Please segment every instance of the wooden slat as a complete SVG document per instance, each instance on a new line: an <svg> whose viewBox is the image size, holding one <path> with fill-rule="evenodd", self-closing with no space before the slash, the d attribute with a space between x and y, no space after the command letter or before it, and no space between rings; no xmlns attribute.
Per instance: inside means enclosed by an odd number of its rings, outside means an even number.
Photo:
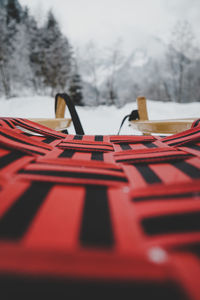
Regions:
<svg viewBox="0 0 200 300"><path fill-rule="evenodd" d="M139 116L139 120L135 120L130 122L131 126L135 129L142 132L144 135L148 135L153 133L170 134L174 134L191 128L192 123L197 119L195 118L187 118L177 119L155 120L149 120L148 117L147 106L147 102L145 97L138 97L137 100L138 112Z"/></svg>
<svg viewBox="0 0 200 300"><path fill-rule="evenodd" d="M140 120L136 121L131 121L131 126L135 129L140 131L146 134L158 133L165 134L174 134L191 128L192 123L196 120L192 118L190 119L174 119L164 120L144 121Z"/></svg>
<svg viewBox="0 0 200 300"><path fill-rule="evenodd" d="M35 118L33 119L29 119L32 121L48 127L55 130L61 130L65 129L69 127L71 123L71 119L61 118L51 119L39 118Z"/></svg>
<svg viewBox="0 0 200 300"><path fill-rule="evenodd" d="M57 104L55 116L55 119L42 118L38 118L30 119L32 121L36 122L40 124L48 127L55 130L63 130L69 127L71 123L71 119L67 119L64 117L65 115L66 104L64 100L64 99L59 96L57 100Z"/></svg>

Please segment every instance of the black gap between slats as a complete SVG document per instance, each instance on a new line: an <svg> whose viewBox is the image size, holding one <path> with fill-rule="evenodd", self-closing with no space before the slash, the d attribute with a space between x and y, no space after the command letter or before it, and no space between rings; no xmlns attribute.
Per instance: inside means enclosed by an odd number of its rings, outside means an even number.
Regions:
<svg viewBox="0 0 200 300"><path fill-rule="evenodd" d="M52 277L30 276L1 274L0 277L0 283L1 295L6 295L6 299L13 299L16 297L22 300L30 299L30 295L34 295L34 299L49 299L53 297L56 299L71 299L76 300L85 299L89 300L116 299L158 300L188 300L182 288L177 285L173 282L168 281L162 282L163 281L158 282L151 280L147 281L135 280L115 280L111 279L103 280L104 279L94 280L90 279L86 280L85 278L76 280L73 278L61 278L53 276Z"/></svg>
<svg viewBox="0 0 200 300"><path fill-rule="evenodd" d="M18 125L21 126L21 127L29 130L35 132L35 131L37 132L44 133L46 136L46 134L56 137L60 138L60 135L55 133L50 132L46 132L45 130L34 128L34 127L30 125L25 122L22 121L24 120L20 121L18 118L17 120L13 120L17 126Z"/></svg>
<svg viewBox="0 0 200 300"><path fill-rule="evenodd" d="M91 160L104 161L103 154L105 153L101 152L92 152L91 159Z"/></svg>
<svg viewBox="0 0 200 300"><path fill-rule="evenodd" d="M148 148L158 148L158 146L156 144L152 143L144 143L144 147L145 146Z"/></svg>
<svg viewBox="0 0 200 300"><path fill-rule="evenodd" d="M185 147L191 149L195 150L200 151L200 145L188 145Z"/></svg>
<svg viewBox="0 0 200 300"><path fill-rule="evenodd" d="M140 164L136 164L134 165L135 167L139 172L147 183L152 184L157 183L161 183L162 181L158 176L148 165Z"/></svg>
<svg viewBox="0 0 200 300"><path fill-rule="evenodd" d="M96 135L95 137L95 141L102 141L103 143L103 136L101 135Z"/></svg>
<svg viewBox="0 0 200 300"><path fill-rule="evenodd" d="M193 127L197 127L200 122L200 119L199 119L194 123Z"/></svg>
<svg viewBox="0 0 200 300"><path fill-rule="evenodd" d="M192 242L194 243L190 243L185 245L181 245L174 248L173 249L180 252L187 252L191 253L195 255L199 258L200 258L200 242Z"/></svg>
<svg viewBox="0 0 200 300"><path fill-rule="evenodd" d="M73 156L76 152L75 150L69 149L65 149L67 150L63 150L63 152L57 157L62 158L72 158Z"/></svg>
<svg viewBox="0 0 200 300"><path fill-rule="evenodd" d="M55 137L48 137L45 139L41 141L44 143L49 144L58 139L54 138Z"/></svg>
<svg viewBox="0 0 200 300"><path fill-rule="evenodd" d="M152 217L143 219L142 221L142 225L144 230L146 234L151 235L171 234L175 233L179 233L196 232L200 231L200 212L198 211L196 212L192 212L180 214L176 214L160 216Z"/></svg>
<svg viewBox="0 0 200 300"><path fill-rule="evenodd" d="M89 247L112 247L114 243L112 227L109 208L107 189L106 187L88 186L86 189L85 202L84 206L82 222L80 235L80 239L82 246Z"/></svg>
<svg viewBox="0 0 200 300"><path fill-rule="evenodd" d="M28 153L32 153L44 156L46 154L38 151L27 149L24 150L28 152ZM23 149L22 150L23 152Z"/></svg>
<svg viewBox="0 0 200 300"><path fill-rule="evenodd" d="M131 150L132 149L128 143L121 143L120 146L122 150Z"/></svg>
<svg viewBox="0 0 200 300"><path fill-rule="evenodd" d="M14 141L22 144L27 145L34 147L43 149L48 150L50 150L45 147L36 145L33 143L29 143L20 139L13 137L2 132L0 132L0 136L1 135L9 139L9 140L13 140Z"/></svg>
<svg viewBox="0 0 200 300"><path fill-rule="evenodd" d="M175 162L172 162L171 165L172 165L181 171L185 174L194 179L196 179L200 178L200 169L190 164L185 161L179 161Z"/></svg>
<svg viewBox="0 0 200 300"><path fill-rule="evenodd" d="M23 132L20 134L30 137L34 137L34 135L27 132Z"/></svg>
<svg viewBox="0 0 200 300"><path fill-rule="evenodd" d="M15 129L15 127L16 126L12 125L13 124L8 121L8 120L3 119L5 120L3 120L10 128Z"/></svg>
<svg viewBox="0 0 200 300"><path fill-rule="evenodd" d="M181 142L175 142L172 144L171 142L176 140L192 136L198 133L200 133L200 130L197 130L197 131L184 135L173 138L170 138L170 137L167 139L161 142L168 142L171 144L169 145L174 145L179 143ZM184 142L184 141L185 140L181 141Z"/></svg>
<svg viewBox="0 0 200 300"><path fill-rule="evenodd" d="M195 192L181 193L180 191L180 194L170 194L164 195L166 194L160 195L154 195L148 196L134 197L133 200L135 202L149 201L160 200L172 199L172 200L176 199L189 198L194 198L194 200L197 200L196 197L200 197L200 192L197 191Z"/></svg>
<svg viewBox="0 0 200 300"><path fill-rule="evenodd" d="M16 152L11 152L1 157L0 158L0 169L1 169L12 163L17 160L20 159L26 155L24 153Z"/></svg>
<svg viewBox="0 0 200 300"><path fill-rule="evenodd" d="M23 236L27 230L36 214L46 197L53 185L52 183L38 182L33 182L29 188L25 191L23 195L18 198L17 200L4 215L0 218L0 239L17 240L23 237Z"/></svg>
<svg viewBox="0 0 200 300"><path fill-rule="evenodd" d="M76 140L82 140L83 139L83 135L75 135L73 139Z"/></svg>
<svg viewBox="0 0 200 300"><path fill-rule="evenodd" d="M103 180L113 181L120 182L127 182L127 178L125 177L120 177L113 175L105 174L85 173L69 171L63 171L45 170L21 170L17 173L22 174L41 175L46 176L70 178L84 179Z"/></svg>

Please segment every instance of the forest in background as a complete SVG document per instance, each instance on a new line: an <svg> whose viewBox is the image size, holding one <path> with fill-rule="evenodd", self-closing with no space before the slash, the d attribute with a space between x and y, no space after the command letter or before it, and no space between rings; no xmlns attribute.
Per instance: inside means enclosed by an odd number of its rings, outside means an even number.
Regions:
<svg viewBox="0 0 200 300"><path fill-rule="evenodd" d="M27 7L21 7L17 0L0 0L0 96L9 99L13 97L24 95L54 95L58 92L68 91L76 105L91 105L96 106L101 104L121 106L126 103L134 101L138 95L143 95L150 99L183 103L195 101L200 101L200 50L197 45L191 25L186 21L178 22L171 33L170 43L166 43L156 37L148 40L144 48L136 47L128 54L124 53L120 38L109 49L99 49L94 42L87 43L83 49L74 49L68 38L63 35L58 22L53 12L49 11L43 25L39 25L33 16L31 16Z"/></svg>

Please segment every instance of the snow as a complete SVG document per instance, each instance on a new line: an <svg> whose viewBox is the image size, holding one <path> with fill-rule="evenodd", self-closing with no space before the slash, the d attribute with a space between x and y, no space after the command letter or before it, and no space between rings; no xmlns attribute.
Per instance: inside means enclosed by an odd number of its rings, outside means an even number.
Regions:
<svg viewBox="0 0 200 300"><path fill-rule="evenodd" d="M76 107L86 134L117 134L119 127L124 116L129 114L132 110L137 109L136 102L127 104L121 108L117 108L113 106L83 107ZM45 118L54 118L54 99L50 97L40 96L34 96L32 97L18 97L7 100L0 97L0 107L1 117ZM164 119L193 117L194 118L200 118L199 112L200 110L200 102L196 102L184 104L148 100L147 105L148 105L149 119L155 120ZM128 122L126 122L120 134L131 134L135 133L132 128L128 126ZM69 129L69 133L75 133L72 125ZM68 111L66 111L66 117L70 117Z"/></svg>

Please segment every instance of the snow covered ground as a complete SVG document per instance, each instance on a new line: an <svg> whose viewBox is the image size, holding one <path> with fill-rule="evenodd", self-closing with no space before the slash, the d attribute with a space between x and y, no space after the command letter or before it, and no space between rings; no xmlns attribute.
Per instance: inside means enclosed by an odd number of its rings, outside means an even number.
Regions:
<svg viewBox="0 0 200 300"><path fill-rule="evenodd" d="M128 114L133 110L136 109L136 102L126 104L126 105L119 109L113 106L85 107L78 107L77 109L86 134L117 134L119 127L124 116ZM35 117L54 118L54 99L49 97L35 96L33 97L29 97L13 98L9 100L1 99L0 97L0 117L22 117L26 118ZM148 100L148 104L149 118L156 120L170 118L192 117L196 118L200 118L200 102L189 103L187 104L182 104L167 102L161 102ZM121 132L123 134L133 134L133 130L128 126L128 122L126 122ZM69 130L70 133L74 133L73 126ZM66 117L69 117L68 111L66 111Z"/></svg>

